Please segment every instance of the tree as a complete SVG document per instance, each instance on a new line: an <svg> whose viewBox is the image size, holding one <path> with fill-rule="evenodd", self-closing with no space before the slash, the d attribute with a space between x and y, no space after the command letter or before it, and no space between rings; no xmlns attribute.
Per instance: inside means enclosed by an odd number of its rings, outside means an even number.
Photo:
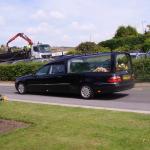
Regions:
<svg viewBox="0 0 150 150"><path fill-rule="evenodd" d="M76 47L76 49L77 51L83 53L92 53L96 52L98 48L95 42L85 42L80 44Z"/></svg>
<svg viewBox="0 0 150 150"><path fill-rule="evenodd" d="M126 52L130 51L130 47L127 45L123 45L125 46L121 46L115 49L115 51L122 52Z"/></svg>
<svg viewBox="0 0 150 150"><path fill-rule="evenodd" d="M146 39L143 45L143 49L142 47L143 52L146 52L150 51L150 38L149 38L147 39Z"/></svg>
<svg viewBox="0 0 150 150"><path fill-rule="evenodd" d="M120 26L117 30L115 36L113 37L117 38L124 37L133 36L137 36L139 34L136 29L137 28L135 28L131 26L126 26L128 27L122 26Z"/></svg>
<svg viewBox="0 0 150 150"><path fill-rule="evenodd" d="M97 45L97 51L95 52L110 52L112 50L110 48L106 47L104 47Z"/></svg>

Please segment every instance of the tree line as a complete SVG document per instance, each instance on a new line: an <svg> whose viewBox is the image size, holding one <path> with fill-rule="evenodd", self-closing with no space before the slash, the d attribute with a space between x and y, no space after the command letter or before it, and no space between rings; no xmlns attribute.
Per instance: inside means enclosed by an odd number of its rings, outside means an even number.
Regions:
<svg viewBox="0 0 150 150"><path fill-rule="evenodd" d="M135 51L146 52L150 50L150 29L149 31L145 31L145 33L143 34L138 33L137 29L131 26L120 26L117 30L113 38L110 39L105 41L100 42L97 44L94 42L84 42L79 44L75 49L70 51L69 54L77 54L88 53L103 52L118 51L135 52Z"/></svg>

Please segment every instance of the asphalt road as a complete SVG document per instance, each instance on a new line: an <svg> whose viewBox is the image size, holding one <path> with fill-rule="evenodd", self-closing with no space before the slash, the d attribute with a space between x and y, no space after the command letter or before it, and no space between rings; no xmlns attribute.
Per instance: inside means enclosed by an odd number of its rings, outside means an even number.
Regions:
<svg viewBox="0 0 150 150"><path fill-rule="evenodd" d="M110 108L125 109L135 110L142 111L150 111L150 86L143 87L145 86L139 87L141 86L136 87L131 90L122 92L123 93L118 93L111 95L104 95L98 96L94 99L90 100L84 100L79 97L80 96L73 95L75 96L65 95L57 95L59 94L54 95L50 94L46 95L39 95L33 94L19 95L16 91L14 87L14 86L7 84L0 84L0 94L6 95L9 99L10 100L26 100L36 102L43 102L52 103L67 104L85 106L104 107Z"/></svg>

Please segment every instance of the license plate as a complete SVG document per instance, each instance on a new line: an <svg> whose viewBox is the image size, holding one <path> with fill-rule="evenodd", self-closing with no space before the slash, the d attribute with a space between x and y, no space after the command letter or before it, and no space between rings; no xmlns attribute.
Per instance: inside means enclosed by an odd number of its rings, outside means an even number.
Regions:
<svg viewBox="0 0 150 150"><path fill-rule="evenodd" d="M130 80L131 78L131 76L129 75L123 75L123 80Z"/></svg>

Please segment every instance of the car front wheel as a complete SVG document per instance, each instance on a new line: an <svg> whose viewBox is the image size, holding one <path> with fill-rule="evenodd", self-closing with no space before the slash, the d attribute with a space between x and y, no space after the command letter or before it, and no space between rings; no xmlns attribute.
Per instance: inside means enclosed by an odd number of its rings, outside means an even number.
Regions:
<svg viewBox="0 0 150 150"><path fill-rule="evenodd" d="M19 83L17 89L19 94L25 94L26 92L26 88L24 84L23 83Z"/></svg>
<svg viewBox="0 0 150 150"><path fill-rule="evenodd" d="M92 88L91 87L87 85L83 85L80 90L80 94L82 98L86 99L90 99L94 97L94 93Z"/></svg>

